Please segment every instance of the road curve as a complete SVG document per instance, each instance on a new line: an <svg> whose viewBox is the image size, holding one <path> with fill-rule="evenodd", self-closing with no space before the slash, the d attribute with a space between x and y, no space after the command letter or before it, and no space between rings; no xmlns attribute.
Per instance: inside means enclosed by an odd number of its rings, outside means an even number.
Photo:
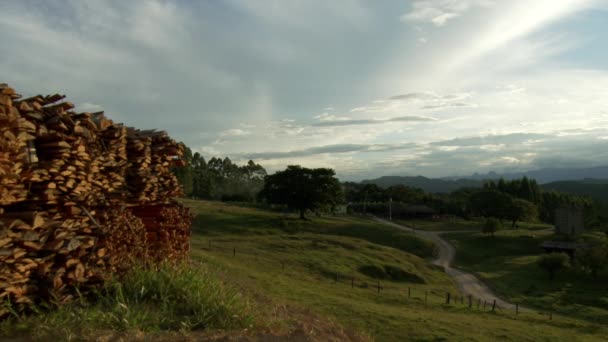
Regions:
<svg viewBox="0 0 608 342"><path fill-rule="evenodd" d="M454 279L460 290L463 294L472 296L491 303L495 300L499 308L506 309L514 309L515 305L499 298L482 282L472 274L456 269L451 266L455 256L455 248L440 236L441 232L415 230L409 227L404 226L374 216L375 221L388 225L407 231L411 232L434 241L438 247L438 257L431 263L443 267L446 273ZM521 306L519 310L525 310Z"/></svg>

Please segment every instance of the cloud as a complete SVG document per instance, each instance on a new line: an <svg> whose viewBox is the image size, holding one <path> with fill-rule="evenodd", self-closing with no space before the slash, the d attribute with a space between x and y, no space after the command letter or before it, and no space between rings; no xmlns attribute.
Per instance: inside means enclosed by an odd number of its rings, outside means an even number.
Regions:
<svg viewBox="0 0 608 342"><path fill-rule="evenodd" d="M313 124L313 126L320 127L350 126L357 125L372 125L395 122L427 122L436 121L437 119L431 117L421 116L402 116L398 117L394 117L386 119L346 119L340 120L324 121Z"/></svg>
<svg viewBox="0 0 608 342"><path fill-rule="evenodd" d="M439 27L443 26L451 20L460 16L474 6L489 4L488 1L454 0L425 0L423 1L415 1L412 5L411 11L404 14L400 17L401 21L419 23L429 23Z"/></svg>
<svg viewBox="0 0 608 342"><path fill-rule="evenodd" d="M437 94L432 92L415 92L411 93L408 93L396 95L390 97L389 100L427 100L440 98L441 97Z"/></svg>
<svg viewBox="0 0 608 342"><path fill-rule="evenodd" d="M532 133L511 133L513 134L497 135L490 135L475 137L464 137L441 141L432 142L431 145L438 146L463 146L467 147L474 146L479 146L513 144L522 143L531 140L537 139L550 138L552 135Z"/></svg>
<svg viewBox="0 0 608 342"><path fill-rule="evenodd" d="M231 136L243 136L251 134L249 131L247 131L240 129L236 128L238 129L232 129L226 130L220 133L220 136L224 137Z"/></svg>
<svg viewBox="0 0 608 342"><path fill-rule="evenodd" d="M86 102L84 102L84 103L76 105L75 109L73 109L77 112L95 112L102 111L103 107L100 105L95 104Z"/></svg>
<svg viewBox="0 0 608 342"><path fill-rule="evenodd" d="M258 160L290 158L303 157L321 154L338 154L358 152L384 152L416 148L416 143L403 143L401 144L342 144L313 147L306 149L283 152L264 152L248 154L245 154L246 158L254 159Z"/></svg>
<svg viewBox="0 0 608 342"><path fill-rule="evenodd" d="M455 102L457 103L443 103L426 105L420 108L425 109L439 109L457 107L463 107L470 106L469 104L460 102Z"/></svg>

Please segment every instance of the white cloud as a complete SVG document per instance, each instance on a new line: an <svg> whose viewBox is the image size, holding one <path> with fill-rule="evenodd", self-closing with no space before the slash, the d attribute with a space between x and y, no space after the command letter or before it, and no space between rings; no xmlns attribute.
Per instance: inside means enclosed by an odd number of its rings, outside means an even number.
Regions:
<svg viewBox="0 0 608 342"><path fill-rule="evenodd" d="M85 102L84 103L76 105L74 110L77 112L96 112L104 110L102 109L104 108L100 105L95 104L91 103Z"/></svg>
<svg viewBox="0 0 608 342"><path fill-rule="evenodd" d="M449 21L462 15L473 7L480 6L490 6L494 1L456 0L425 0L421 1L415 1L412 5L412 10L402 15L400 19L404 21L419 23L431 23L436 26L443 26ZM417 26L414 26L419 30L421 29Z"/></svg>
<svg viewBox="0 0 608 342"><path fill-rule="evenodd" d="M251 134L249 131L247 131L240 129L236 128L234 129L229 129L224 131L220 133L220 136L224 137L228 137L228 136L232 137L239 136L243 136Z"/></svg>

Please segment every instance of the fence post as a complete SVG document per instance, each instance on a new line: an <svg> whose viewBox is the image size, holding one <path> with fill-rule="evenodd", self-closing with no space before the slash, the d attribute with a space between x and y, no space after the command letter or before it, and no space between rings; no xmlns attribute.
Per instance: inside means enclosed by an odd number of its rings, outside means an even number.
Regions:
<svg viewBox="0 0 608 342"><path fill-rule="evenodd" d="M484 298L483 308L484 312L486 308L486 301Z"/></svg>
<svg viewBox="0 0 608 342"><path fill-rule="evenodd" d="M472 295L469 295L468 297L469 309L473 308L472 307Z"/></svg>
<svg viewBox="0 0 608 342"><path fill-rule="evenodd" d="M380 283L378 279L377 284L377 292L380 293Z"/></svg>
<svg viewBox="0 0 608 342"><path fill-rule="evenodd" d="M450 304L450 294L451 293L447 292L446 297L446 304Z"/></svg>
<svg viewBox="0 0 608 342"><path fill-rule="evenodd" d="M408 287L408 298L412 297L411 296L411 289L412 288Z"/></svg>
<svg viewBox="0 0 608 342"><path fill-rule="evenodd" d="M552 308L549 313L549 320L552 320Z"/></svg>
<svg viewBox="0 0 608 342"><path fill-rule="evenodd" d="M492 307L492 311L495 311L496 305L496 299L494 299Z"/></svg>

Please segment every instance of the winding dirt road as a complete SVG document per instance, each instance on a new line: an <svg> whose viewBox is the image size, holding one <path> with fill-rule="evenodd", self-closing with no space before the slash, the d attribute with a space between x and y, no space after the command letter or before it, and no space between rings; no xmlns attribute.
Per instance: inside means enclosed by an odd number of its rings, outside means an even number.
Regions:
<svg viewBox="0 0 608 342"><path fill-rule="evenodd" d="M388 225L410 232L429 239L435 242L438 247L439 251L437 259L431 263L443 267L446 273L454 279L462 293L466 295L471 295L476 298L492 303L495 298L498 307L504 309L514 309L515 305L499 298L484 284L476 277L472 274L451 267L455 256L455 248L439 235L446 232L423 231L400 225L393 222L376 217L374 217L375 221ZM521 306L519 310L525 310Z"/></svg>

